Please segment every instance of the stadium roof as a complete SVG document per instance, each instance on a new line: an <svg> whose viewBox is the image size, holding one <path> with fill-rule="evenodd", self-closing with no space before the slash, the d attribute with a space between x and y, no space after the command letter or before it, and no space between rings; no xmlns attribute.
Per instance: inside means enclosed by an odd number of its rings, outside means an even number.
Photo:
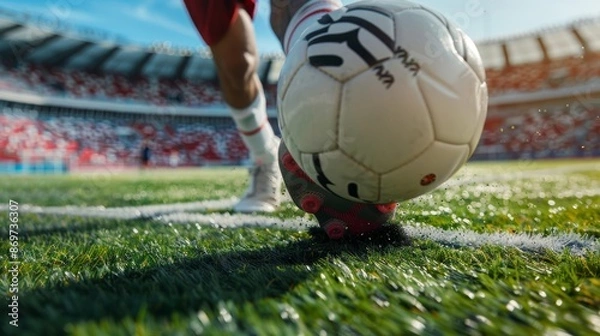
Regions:
<svg viewBox="0 0 600 336"><path fill-rule="evenodd" d="M159 44L149 47L142 47L114 42L99 42L62 32L41 28L11 19L0 17L0 58L11 63L22 61L43 65L61 67L69 69L108 72L132 76L141 75L160 77L196 79L215 79L215 69L206 50L175 49L166 44ZM569 25L546 30L541 32L477 43L486 68L502 68L506 66L540 62L546 60L582 56L588 52L600 52L600 18L579 21ZM276 55L265 55L259 64L259 74L264 81L276 82L283 60Z"/></svg>
<svg viewBox="0 0 600 336"><path fill-rule="evenodd" d="M133 76L139 75L153 77L182 78L208 80L215 79L216 73L208 51L204 49L195 50L170 48L168 44L158 44L148 47L143 47L111 41L97 41L66 32L53 30L14 20L10 18L0 17L0 59L5 63L15 63L23 61L29 63L75 70L98 71ZM283 58L276 55L265 55L261 60L258 70L262 79L271 82L276 82Z"/></svg>
<svg viewBox="0 0 600 336"><path fill-rule="evenodd" d="M526 34L501 39L479 42L477 44L486 68L501 68L518 65L572 57L582 57L587 53L595 53L600 52L600 18L582 20L566 26L557 27L539 32Z"/></svg>

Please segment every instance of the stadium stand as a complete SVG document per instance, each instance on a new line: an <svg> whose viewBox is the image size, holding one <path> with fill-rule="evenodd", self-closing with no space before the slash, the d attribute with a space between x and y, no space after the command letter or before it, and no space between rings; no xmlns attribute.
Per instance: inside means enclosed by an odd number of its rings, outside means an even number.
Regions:
<svg viewBox="0 0 600 336"><path fill-rule="evenodd" d="M494 115L487 120L475 158L484 159L523 159L596 156L600 154L600 106L590 107L577 102L572 103L551 104L543 108L528 108L518 107L507 109L501 114Z"/></svg>
<svg viewBox="0 0 600 336"><path fill-rule="evenodd" d="M150 140L153 154L153 164L157 166L168 166L174 164L173 155L177 156L176 161L178 166L192 166L212 164L242 164L247 158L248 153L231 120L225 117L150 117L146 115L98 111L86 111L59 109L14 103L0 103L0 160L17 162L24 159L23 153L27 153L27 161L34 162L45 160L51 157L65 158L72 167L83 167L91 165L109 165L113 166L136 165L139 161L139 150L143 140Z"/></svg>
<svg viewBox="0 0 600 336"><path fill-rule="evenodd" d="M9 86L18 91L76 99L108 100L118 102L132 102L162 106L185 106L190 107L225 106L217 84L211 80L202 80L192 81L185 79L178 79L143 77L129 78L118 74L96 73L81 71L71 71L55 68L48 68L32 64L24 64L8 69L0 66L0 85L4 82L5 88ZM274 85L270 85L267 91L267 101L269 106L274 106L275 100L275 94Z"/></svg>
<svg viewBox="0 0 600 336"><path fill-rule="evenodd" d="M0 162L27 163L61 161L70 169L92 166L134 166L138 164L142 141L151 141L153 164L159 166L185 166L213 164L239 164L246 161L248 154L227 113L219 90L212 61L206 51L177 50L158 45L145 49L116 43L96 42L38 28L28 23L0 17ZM474 159L516 159L591 156L600 156L600 19L584 21L538 33L478 43L486 68L490 93L490 113ZM261 60L258 71L266 89L270 116L275 117L276 83L284 59L279 55L266 55Z"/></svg>
<svg viewBox="0 0 600 336"><path fill-rule="evenodd" d="M509 92L529 92L538 90L572 86L594 80L600 79L600 53L591 53L585 56L572 57L544 62L507 67L500 70L492 69L487 69L487 79L491 95L496 95Z"/></svg>

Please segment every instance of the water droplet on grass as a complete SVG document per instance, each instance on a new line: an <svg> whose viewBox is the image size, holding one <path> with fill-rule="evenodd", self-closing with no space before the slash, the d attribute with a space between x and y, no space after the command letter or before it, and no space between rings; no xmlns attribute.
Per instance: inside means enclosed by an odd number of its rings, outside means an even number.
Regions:
<svg viewBox="0 0 600 336"><path fill-rule="evenodd" d="M520 304L514 300L511 300L506 306L507 310L509 310L511 312L515 310L520 310L522 308Z"/></svg>

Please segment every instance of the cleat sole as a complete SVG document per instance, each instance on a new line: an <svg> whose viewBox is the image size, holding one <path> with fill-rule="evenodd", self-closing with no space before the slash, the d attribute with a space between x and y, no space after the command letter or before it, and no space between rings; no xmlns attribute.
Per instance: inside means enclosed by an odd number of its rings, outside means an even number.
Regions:
<svg viewBox="0 0 600 336"><path fill-rule="evenodd" d="M369 233L378 229L393 217L396 209L396 203L382 204L369 204L352 201L338 196L325 189L310 179L293 158L282 141L279 148L279 163L285 185L295 205L307 213L313 214L330 239L340 239L345 236L358 236Z"/></svg>
<svg viewBox="0 0 600 336"><path fill-rule="evenodd" d="M345 223L341 221L336 219L332 219L324 224L322 226L324 230L330 239L334 240L338 240L343 238L346 232L346 227Z"/></svg>
<svg viewBox="0 0 600 336"><path fill-rule="evenodd" d="M313 214L317 213L323 204L323 201L321 197L315 194L310 194L303 196L300 201L300 208L306 212L309 213Z"/></svg>

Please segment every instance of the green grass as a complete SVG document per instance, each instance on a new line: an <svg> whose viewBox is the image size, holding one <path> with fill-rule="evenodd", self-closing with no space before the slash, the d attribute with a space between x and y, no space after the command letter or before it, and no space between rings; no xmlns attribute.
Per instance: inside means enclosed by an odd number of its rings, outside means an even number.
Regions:
<svg viewBox="0 0 600 336"><path fill-rule="evenodd" d="M221 169L188 170L165 170L137 172L113 172L109 170L100 172L65 176L16 176L0 179L0 196L23 200L29 204L52 206L68 205L117 207L180 202L189 202L221 198L243 191L246 183L246 170L239 168L223 168Z"/></svg>
<svg viewBox="0 0 600 336"><path fill-rule="evenodd" d="M527 253L511 247L487 246L478 249L449 247L427 240L410 240L401 229L401 223L424 223L446 229L467 229L478 232L502 232L552 234L573 232L600 239L600 172L593 168L530 177L443 187L429 195L402 204L393 224L377 236L338 242L329 242L320 230L293 231L274 228L249 228L227 229L190 223L168 225L156 220L114 220L19 213L19 329L10 326L5 312L2 335L109 335L240 334L295 335L299 334L384 335L416 334L429 335L522 335L555 334L591 335L600 333L600 254L596 250L579 257L568 252ZM138 173L40 177L35 176L0 178L0 202L13 199L22 204L127 206L205 200L232 196L244 190L245 176L243 170L213 169ZM591 162L552 161L548 162L479 163L471 165L454 180L466 182L474 178L492 178L496 175L586 165ZM9 269L8 213L0 211L3 220L0 262L2 269ZM288 204L272 216L290 218L304 215ZM0 287L8 295L9 278L1 278Z"/></svg>

